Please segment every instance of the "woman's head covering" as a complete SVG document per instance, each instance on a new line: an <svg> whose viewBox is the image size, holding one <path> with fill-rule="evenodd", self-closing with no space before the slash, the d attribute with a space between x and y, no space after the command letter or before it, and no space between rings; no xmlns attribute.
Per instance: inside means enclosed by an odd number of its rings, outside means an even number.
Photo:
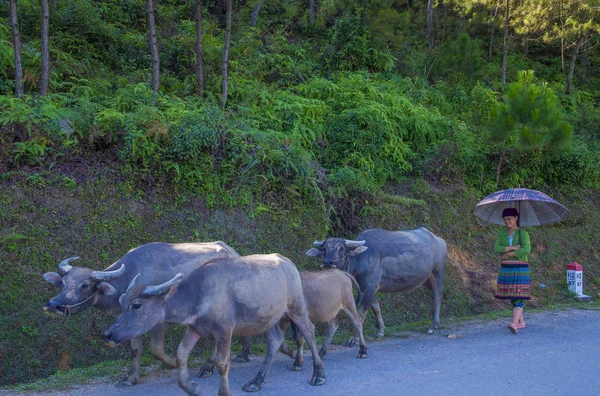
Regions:
<svg viewBox="0 0 600 396"><path fill-rule="evenodd" d="M516 208L505 208L502 213L502 216L503 218L509 216L519 217L519 214Z"/></svg>

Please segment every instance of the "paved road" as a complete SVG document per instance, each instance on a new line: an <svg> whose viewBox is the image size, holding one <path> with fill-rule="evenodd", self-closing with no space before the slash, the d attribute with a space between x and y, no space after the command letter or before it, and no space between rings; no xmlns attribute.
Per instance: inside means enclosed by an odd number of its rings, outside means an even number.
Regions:
<svg viewBox="0 0 600 396"><path fill-rule="evenodd" d="M506 329L507 320L476 322L455 326L445 323L445 329L432 336L410 332L408 338L387 338L382 341L369 341L369 358L364 360L355 358L357 348L336 347L324 359L327 384L314 388L308 384L312 371L310 352L305 358L305 369L300 372L290 372L291 359L279 354L274 362L264 387L256 396L338 396L453 395L504 395L511 396L562 395L595 396L600 394L600 311L572 310L526 314L527 328L514 335ZM67 391L44 393L53 395L84 396L152 396L185 395L176 382L176 370L168 370L152 376L145 376L141 383L129 389L117 389L111 384L94 384ZM230 387L233 395L248 395L240 388L257 373L262 357L257 355L250 363L232 365L230 376ZM219 375L207 379L196 379L202 385L204 395L217 395ZM448 338L449 334L457 334L462 338Z"/></svg>

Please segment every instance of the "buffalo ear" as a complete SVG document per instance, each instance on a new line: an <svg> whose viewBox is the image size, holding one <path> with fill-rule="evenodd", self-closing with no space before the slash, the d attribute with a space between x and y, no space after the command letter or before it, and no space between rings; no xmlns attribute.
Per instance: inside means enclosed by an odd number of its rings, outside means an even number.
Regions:
<svg viewBox="0 0 600 396"><path fill-rule="evenodd" d="M55 272L48 272L43 275L44 280L54 285L54 286L61 287L62 285L62 276Z"/></svg>
<svg viewBox="0 0 600 396"><path fill-rule="evenodd" d="M324 255L324 250L323 250L316 248L310 248L306 253L307 256L316 257L323 257Z"/></svg>
<svg viewBox="0 0 600 396"><path fill-rule="evenodd" d="M116 289L113 286L106 282L102 282L97 285L97 289L101 294L108 295L113 295L117 293Z"/></svg>
<svg viewBox="0 0 600 396"><path fill-rule="evenodd" d="M350 250L349 253L350 256L356 256L362 253L368 249L368 247L366 246L359 246L355 248Z"/></svg>
<svg viewBox="0 0 600 396"><path fill-rule="evenodd" d="M165 297L164 301L168 301L176 292L180 283L180 281L178 281L170 287L168 292Z"/></svg>

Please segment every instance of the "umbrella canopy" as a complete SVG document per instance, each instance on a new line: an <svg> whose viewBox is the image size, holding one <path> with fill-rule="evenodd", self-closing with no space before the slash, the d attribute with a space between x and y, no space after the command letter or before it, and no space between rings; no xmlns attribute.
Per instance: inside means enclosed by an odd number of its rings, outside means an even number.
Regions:
<svg viewBox="0 0 600 396"><path fill-rule="evenodd" d="M478 203L474 212L475 215L483 220L496 224L503 225L502 212L505 208L514 207L520 212L519 220L520 226L536 226L554 223L562 220L570 214L569 210L559 203L547 195L539 191L522 188L515 188L495 192L488 196Z"/></svg>

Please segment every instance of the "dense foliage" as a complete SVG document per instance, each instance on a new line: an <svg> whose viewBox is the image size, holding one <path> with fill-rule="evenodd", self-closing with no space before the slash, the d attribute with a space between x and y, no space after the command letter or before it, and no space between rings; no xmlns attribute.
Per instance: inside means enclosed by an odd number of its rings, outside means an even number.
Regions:
<svg viewBox="0 0 600 396"><path fill-rule="evenodd" d="M0 196L0 257L24 272L17 280L0 268L0 280L13 282L1 287L19 310L24 300L22 285L40 281L39 269L50 270L57 258L48 252L70 243L81 249L99 238L112 248L110 254L94 246L95 259L107 261L132 246L115 235L140 243L152 234L143 232L142 219L129 216L113 198L121 193L126 201L142 191L170 191L170 200L180 205L192 195L203 210L240 209L255 219L265 212L319 210L330 223L303 227L307 219L294 218L292 229L304 239L293 246L300 251L313 235L309 232L352 234L365 224L387 226L428 224L428 216L438 216L436 226L452 235L457 219L427 207L426 196L435 202L434 192L465 186L464 204L473 204L473 190L480 197L498 189L521 186L581 197L583 191L600 191L600 161L599 8L596 0L527 0L521 1L453 0L435 1L432 30L427 31L427 2L402 0L317 0L315 10L309 10L307 1L285 0L235 1L228 67L228 98L222 101L225 12L223 0L202 1L202 50L204 89L200 96L197 75L195 1L154 1L160 59L160 85L157 93L152 88L152 68L144 0L53 1L50 10L50 77L48 94L39 95L42 64L41 13L39 1L17 1L24 94L17 95L16 68L9 0L0 0L0 172L9 187ZM193 224L194 213L161 212L165 200L156 198L156 229L173 230L164 240L199 239L213 235ZM41 190L49 185L75 190L72 199L85 201L85 223L61 212ZM80 186L81 167L118 168L117 186ZM39 362L10 362L12 383L52 373ZM12 311L8 333L19 340L37 337L35 325ZM401 219L368 221L375 204L402 207ZM399 184L417 179L426 181L429 187L412 186L414 199L390 195ZM65 219L76 223L74 235L52 236L52 226L68 226ZM110 201L117 216L98 206L92 191L103 191L98 198ZM39 198L13 197L11 183ZM44 172L61 169L70 177L47 180ZM95 319L83 330L69 323L69 332L98 330ZM17 248L35 237L49 244L34 244L23 251ZM23 361L38 347L31 339ZM235 231L219 230L215 236L225 238ZM96 353L102 346L92 345L85 353ZM548 262L559 254L550 248ZM246 240L247 253L257 246ZM451 306L451 313L462 312L460 307ZM272 249L282 242L261 245ZM277 233L265 225L269 237ZM26 306L25 313L40 310ZM466 242L456 235L455 244ZM560 243L570 240L565 232ZM2 304L0 313L10 313Z"/></svg>
<svg viewBox="0 0 600 396"><path fill-rule="evenodd" d="M203 58L206 82L205 99L197 96L193 2L158 2L156 11L161 61L161 89L156 95L150 87L150 70L144 2L91 1L55 2L50 15L51 70L50 95L36 95L40 68L40 12L38 2L18 1L18 17L22 37L25 96L13 96L13 62L8 8L2 8L0 31L0 99L2 135L2 166L6 171L23 165L47 167L90 154L115 153L129 171L217 197L229 205L244 205L252 195L260 200L270 193L277 197L293 191L306 199L377 190L388 183L422 171L441 145L452 146L451 169L460 169L465 182L486 192L497 188L519 185L534 187L576 184L596 188L600 185L597 157L598 90L593 65L597 58L597 9L589 2L544 2L532 0L512 5L510 13L506 87L500 84L502 7L489 1L441 2L435 7L435 48L425 49L425 4L417 2L373 1L317 2L314 22L302 2L237 2L229 68L229 99L227 108L219 108L224 9L220 1L206 2L203 11ZM575 92L565 95L570 57L575 56ZM257 27L250 26L250 13L261 4Z"/></svg>

